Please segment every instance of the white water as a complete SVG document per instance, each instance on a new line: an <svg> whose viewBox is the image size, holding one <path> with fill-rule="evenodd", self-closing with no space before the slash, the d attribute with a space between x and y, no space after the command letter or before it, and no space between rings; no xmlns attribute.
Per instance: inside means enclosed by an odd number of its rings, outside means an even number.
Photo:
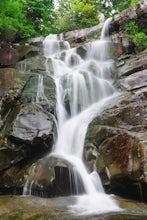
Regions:
<svg viewBox="0 0 147 220"><path fill-rule="evenodd" d="M101 33L100 39L103 39L110 36L108 36L109 34L109 25L111 24L112 18L108 18L105 22L102 30Z"/></svg>
<svg viewBox="0 0 147 220"><path fill-rule="evenodd" d="M36 103L38 103L44 100L45 97L44 90L43 75L40 75L39 73L38 78L38 85L36 97Z"/></svg>
<svg viewBox="0 0 147 220"><path fill-rule="evenodd" d="M48 61L52 62L53 71L50 72L48 67L46 72L54 78L56 85L57 109L56 108L58 123L58 137L51 155L52 156L61 158L69 162L77 170L81 177L86 194L82 196L77 197L77 203L73 206L70 207L73 212L80 214L100 213L120 210L116 203L112 199L111 197L105 194L99 176L94 172L90 174L87 171L82 160L85 137L88 125L96 116L101 114L104 109L108 108L118 95L113 85L113 75L115 71L114 62L109 55L108 50L109 39L104 37L108 35L108 26L111 20L109 19L105 24L101 35L101 39L85 46L87 52L84 58L77 53L76 49L71 49L68 43L59 38L55 35L51 35L46 38L44 42L44 54L47 59L46 65L48 66Z"/></svg>
<svg viewBox="0 0 147 220"><path fill-rule="evenodd" d="M94 171L92 173L88 173L82 161L84 142L87 129L90 122L113 102L115 101L115 97L118 95L113 86L114 62L109 56L107 48L109 41L104 38L108 28L107 25L110 22L106 22L101 37L102 39L90 44L86 44L86 55L84 59L77 53L76 49L70 49L69 42L64 42L62 38L58 38L56 35L51 35L46 38L44 42L44 54L47 59L46 65L48 74L55 80L56 86L57 107L58 131L58 137L55 143L53 153L48 157L53 156L64 160L73 166L73 173L71 173L71 182L74 178L76 193L79 193L77 174L74 170L78 171L83 183L84 189L86 194L82 196L77 197L77 203L70 207L73 212L79 214L101 213L120 210L116 203L109 196L105 194L99 175ZM48 101L44 93L44 89L43 76L39 75L38 78L38 85L35 103L41 103L45 101ZM31 180L27 177L23 195L31 194L32 185L34 184L34 180ZM52 64L52 71L48 66L48 62Z"/></svg>

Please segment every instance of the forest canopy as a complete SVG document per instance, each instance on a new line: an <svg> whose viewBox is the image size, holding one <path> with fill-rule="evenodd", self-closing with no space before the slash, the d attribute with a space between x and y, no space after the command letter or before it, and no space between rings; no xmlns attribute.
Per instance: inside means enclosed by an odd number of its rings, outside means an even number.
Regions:
<svg viewBox="0 0 147 220"><path fill-rule="evenodd" d="M127 8L136 3L140 2L140 0L126 0L122 1L112 0L58 0L58 7L55 7L55 3L54 0L0 0L0 40L4 39L8 41L14 41L19 40L30 37L34 37L42 35L44 36L50 33L59 33L69 31L75 29L79 29L89 27L98 24L100 19L100 14L103 14L106 18Z"/></svg>
<svg viewBox="0 0 147 220"><path fill-rule="evenodd" d="M53 27L54 20L55 18L54 5L52 0L3 0L1 1L0 2L0 39L4 39L2 38L11 40L10 37L17 40L20 39L31 37L48 34L48 33L52 33L54 28Z"/></svg>

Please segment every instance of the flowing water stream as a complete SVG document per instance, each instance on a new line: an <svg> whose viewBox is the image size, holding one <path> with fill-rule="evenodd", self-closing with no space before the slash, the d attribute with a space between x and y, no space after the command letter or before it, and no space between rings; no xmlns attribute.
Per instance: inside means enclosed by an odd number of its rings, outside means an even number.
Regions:
<svg viewBox="0 0 147 220"><path fill-rule="evenodd" d="M105 23L101 35L100 40L94 41L96 42L86 44L83 48L83 53L79 52L79 48L70 48L69 43L63 40L63 38L56 35L50 35L46 37L43 43L44 49L44 55L46 58L46 66L47 74L51 76L54 80L56 85L56 96L57 100L56 111L58 124L57 125L57 139L54 144L52 153L48 155L48 159L51 157L59 158L67 161L73 168L72 172L78 172L82 182L85 194L83 195L77 196L77 201L75 205L70 206L70 208L74 213L83 214L99 213L116 211L120 210L118 206L110 196L106 195L99 177L95 170L89 174L83 162L83 151L86 132L89 124L96 116L101 114L104 109L108 108L118 95L116 90L113 85L115 73L115 64L109 51L110 41L108 37L108 29L111 19L108 19ZM39 86L39 90L37 94L37 100L41 98L41 94L45 95ZM74 180L78 195L78 186L77 179L73 178L76 175L72 174L72 182ZM43 79L39 77L39 85L42 85Z"/></svg>

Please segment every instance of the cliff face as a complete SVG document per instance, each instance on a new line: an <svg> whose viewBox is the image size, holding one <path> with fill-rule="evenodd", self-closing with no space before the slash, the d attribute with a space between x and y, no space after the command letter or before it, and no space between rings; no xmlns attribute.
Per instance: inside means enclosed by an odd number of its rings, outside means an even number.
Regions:
<svg viewBox="0 0 147 220"><path fill-rule="evenodd" d="M110 30L111 37L113 44L112 48L116 62L117 74L115 82L115 86L122 94L116 104L105 111L101 116L94 119L89 126L85 142L85 151L84 155L85 161L89 169L95 164L105 186L114 193L145 201L147 197L147 104L147 51L136 52L134 46L123 29L129 21L135 21L139 25L145 26L147 10L147 7L144 2L124 11L115 17L112 22ZM3 53L2 49L0 53L4 55L0 57L1 70L0 68L0 94L1 98L0 105L0 125L1 129L0 138L0 193L13 193L16 189L20 194L24 185L26 172L28 174L29 167L46 153L50 151L53 143L53 133L56 129L56 125L54 120L55 112L55 88L53 80L45 75L45 59L42 55L42 38L28 41L25 45L14 45L13 49L9 48ZM69 32L65 34L65 39L78 46L79 56L84 56L85 50L83 46L79 46L76 42L81 42L101 30L102 24L94 27L78 31ZM44 100L37 99L40 107L36 106L32 100L36 100L37 90L37 86L42 74L44 77ZM55 172L52 168L51 178L46 178L46 171L41 172L38 165L40 186L45 181L45 187L49 187L50 179L55 179ZM52 65L48 62L48 68L51 69ZM50 163L56 167L56 162ZM54 187L49 190L56 190ZM49 106L46 100L49 100Z"/></svg>

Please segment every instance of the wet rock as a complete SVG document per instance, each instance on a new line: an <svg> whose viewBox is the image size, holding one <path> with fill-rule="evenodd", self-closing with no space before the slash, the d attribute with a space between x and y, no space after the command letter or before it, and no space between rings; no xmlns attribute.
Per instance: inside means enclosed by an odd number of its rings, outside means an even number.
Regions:
<svg viewBox="0 0 147 220"><path fill-rule="evenodd" d="M48 113L43 111L43 109L34 104L27 104L29 105L21 106L20 108L20 112L18 113L16 118L13 123L12 127L12 134L10 134L14 137L19 138L23 140L27 140L32 141L34 138L39 137L46 136L52 133L53 131L53 124L52 119Z"/></svg>
<svg viewBox="0 0 147 220"><path fill-rule="evenodd" d="M80 56L81 58L85 58L87 53L87 51L86 47L82 46L80 48L79 46L76 50L76 51Z"/></svg>
<svg viewBox="0 0 147 220"><path fill-rule="evenodd" d="M30 71L31 72L45 72L46 70L45 61L47 60L43 57L37 56L33 57L31 57L17 63L16 68L21 71L24 72Z"/></svg>
<svg viewBox="0 0 147 220"><path fill-rule="evenodd" d="M82 42L88 37L92 36L94 33L99 32L100 32L102 28L102 24L98 24L100 25L97 25L91 28L89 28L78 30L70 31L66 33L64 37L66 38L64 39L70 42L70 43L74 42L78 43Z"/></svg>
<svg viewBox="0 0 147 220"><path fill-rule="evenodd" d="M53 196L62 196L78 194L83 193L84 190L82 181L78 173L69 162L61 158L56 157L51 155L52 156L47 156L42 159L39 160L30 166L27 172L26 173L26 181L24 189L24 194L29 194L34 195L43 196L43 194L50 197ZM77 181L75 183L73 177L76 177Z"/></svg>
<svg viewBox="0 0 147 220"><path fill-rule="evenodd" d="M93 145L89 143L87 143L86 147L85 145L84 153L84 157L85 163L89 171L92 172L95 168L97 159L99 158L99 154L97 150L96 146Z"/></svg>
<svg viewBox="0 0 147 220"><path fill-rule="evenodd" d="M17 51L19 56L18 60L23 60L27 58L36 56L40 54L41 52L41 48L37 47L27 44L14 44L13 46Z"/></svg>
<svg viewBox="0 0 147 220"><path fill-rule="evenodd" d="M81 215L77 213L73 214L69 209L69 205L71 207L75 205L76 201L74 197L64 197L48 199L46 198L37 198L33 196L19 197L21 196L0 196L0 218L4 220L10 219L17 220L29 220L33 219L37 220L41 219L56 220L62 219L67 220L103 220L101 219L108 220L140 220L138 219L146 220L147 216L146 212L147 206L145 203L134 202L130 200L125 200L117 199L116 203L117 202L122 209L123 210L119 212L107 213L92 214L86 215Z"/></svg>
<svg viewBox="0 0 147 220"><path fill-rule="evenodd" d="M144 74L145 74L147 70L146 71L147 67L147 53L143 53L141 54L140 54L132 56L128 59L124 59L120 57L120 62L124 61L124 64L120 66L118 66L118 69L119 77L125 77L130 75L136 72L138 72L144 70L143 73Z"/></svg>
<svg viewBox="0 0 147 220"><path fill-rule="evenodd" d="M26 150L24 147L22 150L22 158L20 158L20 149L18 152L19 158L13 157L14 151L10 158L8 154L5 156L0 154L2 159L3 165L0 170L1 174L0 181L0 194L15 194L34 195L42 197L46 197L61 196L81 194L84 192L84 187L81 178L78 173L71 164L67 161L63 159L57 158L54 156L46 156L39 160L35 159L36 155L30 150L28 156ZM3 158L7 160L3 162ZM10 159L11 161L11 167L10 164ZM5 170L3 170L5 166ZM28 146L31 147L31 145Z"/></svg>
<svg viewBox="0 0 147 220"><path fill-rule="evenodd" d="M145 183L141 181L136 179L136 180L127 175L116 175L111 178L111 188L112 192L120 196L121 196L132 199L137 200L141 202L147 202L147 183Z"/></svg>
<svg viewBox="0 0 147 220"><path fill-rule="evenodd" d="M113 52L115 57L117 58L121 56L123 54L131 54L135 52L135 46L133 42L129 40L129 37L127 33L125 33L125 30L124 32L120 32L116 34L112 34L111 37L112 43L113 41L114 47Z"/></svg>
<svg viewBox="0 0 147 220"><path fill-rule="evenodd" d="M125 88L129 91L145 87L147 86L147 70L142 70L144 71L140 71L133 74L129 76L124 79L119 81L120 85Z"/></svg>
<svg viewBox="0 0 147 220"><path fill-rule="evenodd" d="M20 103L28 103L35 102L35 103L40 105L45 110L53 114L55 113L56 103L55 88L55 84L53 80L50 76L48 76L41 74L29 74L31 73L25 74L25 76L28 75L28 79L22 92L21 96L19 100Z"/></svg>
<svg viewBox="0 0 147 220"><path fill-rule="evenodd" d="M2 68L0 71L1 75L0 76L0 94L1 98L0 103L0 124L1 128L0 133L0 187L1 189L0 193L17 193L21 194L25 181L24 179L27 168L36 160L51 150L53 142L53 130L56 130L55 125L55 118L53 115L55 111L56 100L55 95L55 85L53 81L50 77L46 76L44 77L43 82L44 83L43 88L41 95L38 92L39 75L35 73L31 72L24 72L17 69L9 68ZM45 59L42 58L43 62L43 70L45 70ZM41 124L38 120L39 117L41 120ZM32 101L37 103L32 105ZM40 96L44 93L44 97ZM34 60L34 67L35 65L35 58ZM23 62L24 66L25 66L25 61ZM38 63L38 68L40 66Z"/></svg>
<svg viewBox="0 0 147 220"><path fill-rule="evenodd" d="M45 153L50 151L52 146L53 140L53 131L55 127L54 121L52 115L44 110L40 106L33 104L24 104L20 106L17 106L12 113L12 118L9 117L9 123L7 122L2 131L2 137L0 137L0 160L1 158L0 166L0 170L1 174L0 181L1 188L4 191L8 191L10 188L12 194L16 185L18 188L24 184L23 179L24 181L24 173L26 169L25 166L30 163L32 163L33 159L38 157L42 157Z"/></svg>
<svg viewBox="0 0 147 220"><path fill-rule="evenodd" d="M44 39L44 37L40 36L42 37L31 38L27 41L28 43L28 44L39 47L42 47L42 43Z"/></svg>
<svg viewBox="0 0 147 220"><path fill-rule="evenodd" d="M18 77L19 71L13 68L1 68L0 71L0 95L1 97L6 94L6 92L10 89L8 88L13 88L15 86L17 77Z"/></svg>
<svg viewBox="0 0 147 220"><path fill-rule="evenodd" d="M3 68L1 69L0 70L0 118L1 124L0 128L2 128L5 123L5 122L7 119L7 117L13 108L17 101L21 93L21 90L24 84L19 82L21 81L17 80L19 76L19 71L13 68Z"/></svg>
<svg viewBox="0 0 147 220"><path fill-rule="evenodd" d="M23 60L27 58L33 57L42 54L43 46L41 39L40 38L39 44L34 38L34 42L36 42L37 43L33 45L33 40L31 39L26 43L15 43L11 45L7 44L2 44L2 48L0 50L0 65L2 66L6 66L14 64L16 64L18 61Z"/></svg>
<svg viewBox="0 0 147 220"><path fill-rule="evenodd" d="M100 155L103 155L103 159L105 164L107 164L107 167L110 173L110 176L113 176L117 174L127 174L129 175L141 177L143 173L143 169L144 155L143 155L141 150L139 147L141 143L137 138L133 137L128 134L124 133L125 134L120 134L106 140L100 147L99 152L100 150Z"/></svg>
<svg viewBox="0 0 147 220"><path fill-rule="evenodd" d="M146 98L142 92L138 93L135 93L127 93L123 95L115 106L109 109L105 110L101 116L96 118L89 126L87 133L86 141L86 145L94 145L98 150L98 156L95 160L95 163L101 177L104 185L108 185L113 177L117 175L121 178L121 176L126 175L136 181L139 179L146 183L146 130L147 126L146 113L147 104L146 106ZM86 154L88 153L86 150Z"/></svg>
<svg viewBox="0 0 147 220"><path fill-rule="evenodd" d="M1 48L0 51L0 65L2 66L6 66L16 63L18 59L18 53L16 49L7 47L5 48Z"/></svg>

